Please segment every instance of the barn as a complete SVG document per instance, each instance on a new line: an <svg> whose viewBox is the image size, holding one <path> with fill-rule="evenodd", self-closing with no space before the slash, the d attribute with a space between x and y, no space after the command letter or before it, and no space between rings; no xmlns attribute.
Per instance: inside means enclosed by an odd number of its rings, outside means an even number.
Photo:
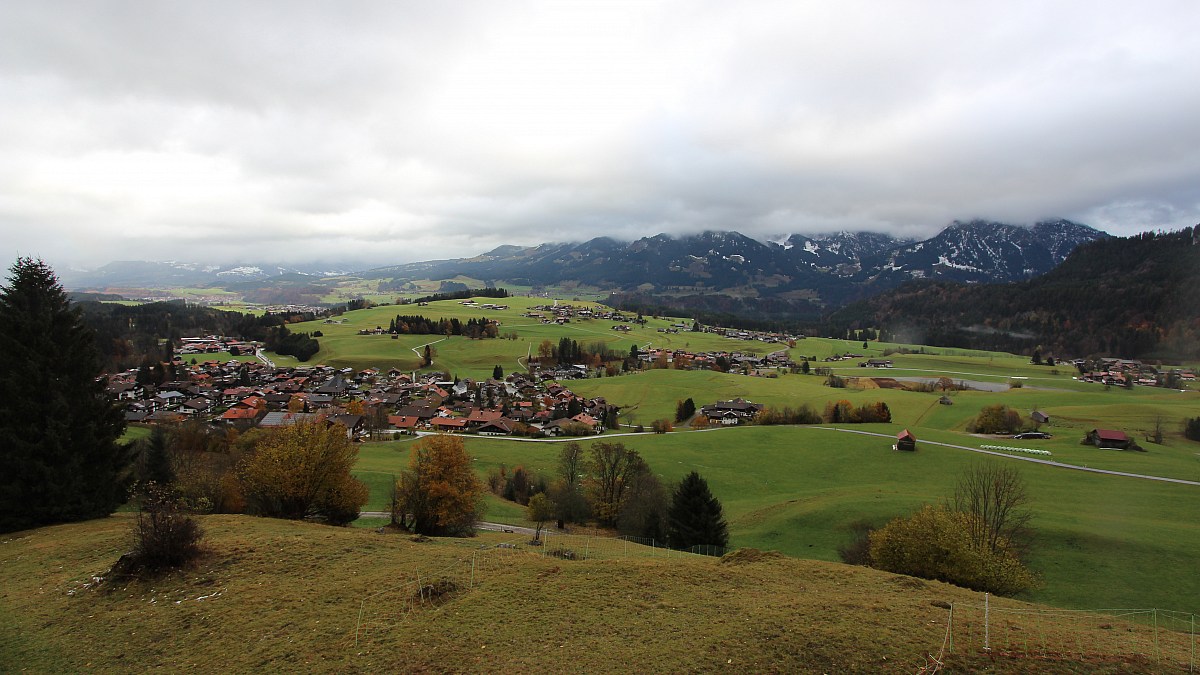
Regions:
<svg viewBox="0 0 1200 675"><path fill-rule="evenodd" d="M897 435L897 443L893 446L895 450L906 451L915 451L917 439L909 430L905 429Z"/></svg>

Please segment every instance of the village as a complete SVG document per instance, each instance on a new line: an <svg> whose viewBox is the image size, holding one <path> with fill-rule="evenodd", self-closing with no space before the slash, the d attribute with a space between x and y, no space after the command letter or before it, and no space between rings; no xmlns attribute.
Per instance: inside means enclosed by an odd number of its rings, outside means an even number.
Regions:
<svg viewBox="0 0 1200 675"><path fill-rule="evenodd" d="M533 437L586 436L617 428L618 409L601 398L585 398L574 393L562 382L653 368L708 370L764 376L798 368L784 348L763 356L735 351L707 352L660 348L634 348L618 369L611 364L541 364L534 358L527 372L512 373L501 379L472 380L441 372L338 368L323 365L276 367L261 355L259 343L213 335L181 338L171 365L172 378L152 384L138 367L107 377L107 391L111 398L123 406L127 422L135 424L179 423L190 419L238 429L281 427L317 417L344 427L349 438L363 439L424 432L465 433L494 436L520 435ZM739 400L708 404L698 411L709 423L725 425L750 422L762 406ZM640 319L609 311L598 316L591 310L563 304L535 309L531 314L545 313L547 322L589 318L636 322ZM204 359L218 353L261 356L258 361Z"/></svg>

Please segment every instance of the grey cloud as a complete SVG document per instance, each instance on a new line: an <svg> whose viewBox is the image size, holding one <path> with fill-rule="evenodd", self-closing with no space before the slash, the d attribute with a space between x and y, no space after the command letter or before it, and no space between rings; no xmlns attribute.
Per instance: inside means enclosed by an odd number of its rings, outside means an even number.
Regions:
<svg viewBox="0 0 1200 675"><path fill-rule="evenodd" d="M0 255L32 252L91 265L122 257L274 260L359 258L379 263L475 254L497 245L732 229L757 237L837 229L869 229L925 237L954 218L987 217L1022 222L1063 215L1119 234L1200 222L1200 49L1189 32L1200 15L1194 3L1014 3L992 6L966 4L664 3L252 3L53 2L14 4L0 27Z"/></svg>

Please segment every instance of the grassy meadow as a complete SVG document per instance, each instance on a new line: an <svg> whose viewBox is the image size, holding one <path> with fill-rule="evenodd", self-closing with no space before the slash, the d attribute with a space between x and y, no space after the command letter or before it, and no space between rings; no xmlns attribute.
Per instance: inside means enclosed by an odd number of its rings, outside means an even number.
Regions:
<svg viewBox="0 0 1200 675"><path fill-rule="evenodd" d="M982 654L979 594L944 584L824 562L745 552L722 559L676 554L620 542L572 541L574 549L593 551L587 560L561 560L524 546L528 537L486 533L470 540L436 539L419 542L399 534L241 516L200 516L209 552L189 568L147 581L97 580L128 547L133 514L0 536L5 582L0 598L0 661L5 670L35 672L141 672L151 670L215 672L462 672L466 671L627 672L652 667L668 671L912 673L930 664L927 654L940 654L949 672L1158 672L1187 669L1189 636L1109 617L1042 616L1028 603L997 598L991 600L993 654ZM947 650L948 606L955 605L954 651ZM416 589L435 586L444 592L437 601L424 600Z"/></svg>
<svg viewBox="0 0 1200 675"><path fill-rule="evenodd" d="M585 396L602 396L622 408L623 430L673 416L678 401L691 397L697 406L738 396L773 407L808 405L820 413L827 402L844 399L856 404L886 401L894 420L889 425L849 425L845 428L892 435L908 427L919 439L975 448L986 445L1050 450L1053 461L1071 465L1200 481L1200 444L1182 438L1181 421L1200 414L1200 392L1137 387L1131 390L1077 382L1072 366L1035 366L1025 357L1003 353L870 342L807 337L790 350L794 359L850 353L893 359L894 369L859 369L857 359L819 364L848 379L848 388L830 389L824 377L784 374L759 378L705 371L653 370L569 383L573 391ZM734 545L780 550L790 555L832 561L860 522L880 525L921 505L950 497L958 474L984 456L923 442L915 455L894 453L889 439L806 427L757 427L699 431L680 424L672 434L627 436L618 439L641 452L664 482L674 482L693 468L702 474L725 506ZM1185 573L1200 549L1200 487L1081 472L1022 461L1016 451L1010 461L1028 481L1038 538L1031 564L1045 581L1028 597L1066 607L1157 606L1191 610L1200 607L1200 581ZM437 339L433 368L465 377L487 377L497 363L510 373L542 341L570 337L582 343L601 342L622 353L632 344L768 354L781 346L687 331L676 334L658 333L680 319L653 318L624 335L611 330L609 320L584 320L558 327L519 316L545 299L513 297L504 312L464 308L455 300L426 306L387 306L347 313L344 325L300 324L296 330L323 330L322 350L314 360L335 365L415 368L419 359L412 349ZM500 319L500 334L514 333L518 339L475 340L429 336L358 336L358 329L385 326L398 313L465 319L480 316ZM552 473L559 443L468 438L480 477L502 464ZM1023 441L971 435L965 429L982 406L1008 404L1026 417L1035 409L1049 414L1052 439ZM357 468L372 487L371 510L385 507L390 476L406 466L411 440L364 445ZM937 403L942 394L881 388L870 378L943 377L968 384L993 383L999 391L950 391L951 406ZM1102 450L1079 444L1086 431L1097 427L1120 429L1137 439L1146 452ZM516 523L522 520L521 508L489 497L489 519ZM1161 446L1144 440L1158 423L1166 435ZM924 353L890 353L902 348Z"/></svg>

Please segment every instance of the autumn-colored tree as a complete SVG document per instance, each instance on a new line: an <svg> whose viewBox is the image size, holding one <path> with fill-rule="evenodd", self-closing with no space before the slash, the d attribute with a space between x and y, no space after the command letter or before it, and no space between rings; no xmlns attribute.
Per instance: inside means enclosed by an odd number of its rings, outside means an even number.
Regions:
<svg viewBox="0 0 1200 675"><path fill-rule="evenodd" d="M335 524L344 524L358 517L359 510L368 500L368 487L350 474L357 457L357 449L348 439L340 426L327 424L322 420L302 422L270 431L260 436L252 451L242 462L238 471L248 509L253 513L291 519L318 517Z"/></svg>
<svg viewBox="0 0 1200 675"><path fill-rule="evenodd" d="M538 493L529 499L527 510L527 515L528 519L536 524L534 541L540 541L540 533L544 525L545 521L552 519L555 514L555 507L552 501L547 497L545 493Z"/></svg>
<svg viewBox="0 0 1200 675"><path fill-rule="evenodd" d="M831 402L827 404L823 418L826 423L852 423L858 421L853 404L846 400L840 400L836 402Z"/></svg>
<svg viewBox="0 0 1200 675"><path fill-rule="evenodd" d="M397 512L394 517L401 525L421 534L442 536L446 535L469 536L482 511L484 486L471 469L471 456L466 452L462 439L456 436L432 436L424 439L413 448L409 467L397 482Z"/></svg>
<svg viewBox="0 0 1200 675"><path fill-rule="evenodd" d="M552 341L548 339L544 339L539 345L537 351L540 360L544 360L552 358L554 354L554 345Z"/></svg>
<svg viewBox="0 0 1200 675"><path fill-rule="evenodd" d="M303 412L305 407L305 400L303 396L298 395L294 395L289 398L287 406L288 412L295 413Z"/></svg>
<svg viewBox="0 0 1200 675"><path fill-rule="evenodd" d="M614 526L617 522L626 489L632 478L638 474L649 470L647 464L636 450L626 448L622 443L598 442L591 447L592 455L588 464L589 474L588 484L591 494L594 513L598 522L605 526Z"/></svg>
<svg viewBox="0 0 1200 675"><path fill-rule="evenodd" d="M359 399L353 399L346 404L346 411L348 414L359 415L363 415L365 412L365 405L363 400Z"/></svg>
<svg viewBox="0 0 1200 675"><path fill-rule="evenodd" d="M1022 428L1023 422L1018 412L1001 403L982 407L978 415L968 423L968 431L974 433L997 434L1014 434Z"/></svg>

